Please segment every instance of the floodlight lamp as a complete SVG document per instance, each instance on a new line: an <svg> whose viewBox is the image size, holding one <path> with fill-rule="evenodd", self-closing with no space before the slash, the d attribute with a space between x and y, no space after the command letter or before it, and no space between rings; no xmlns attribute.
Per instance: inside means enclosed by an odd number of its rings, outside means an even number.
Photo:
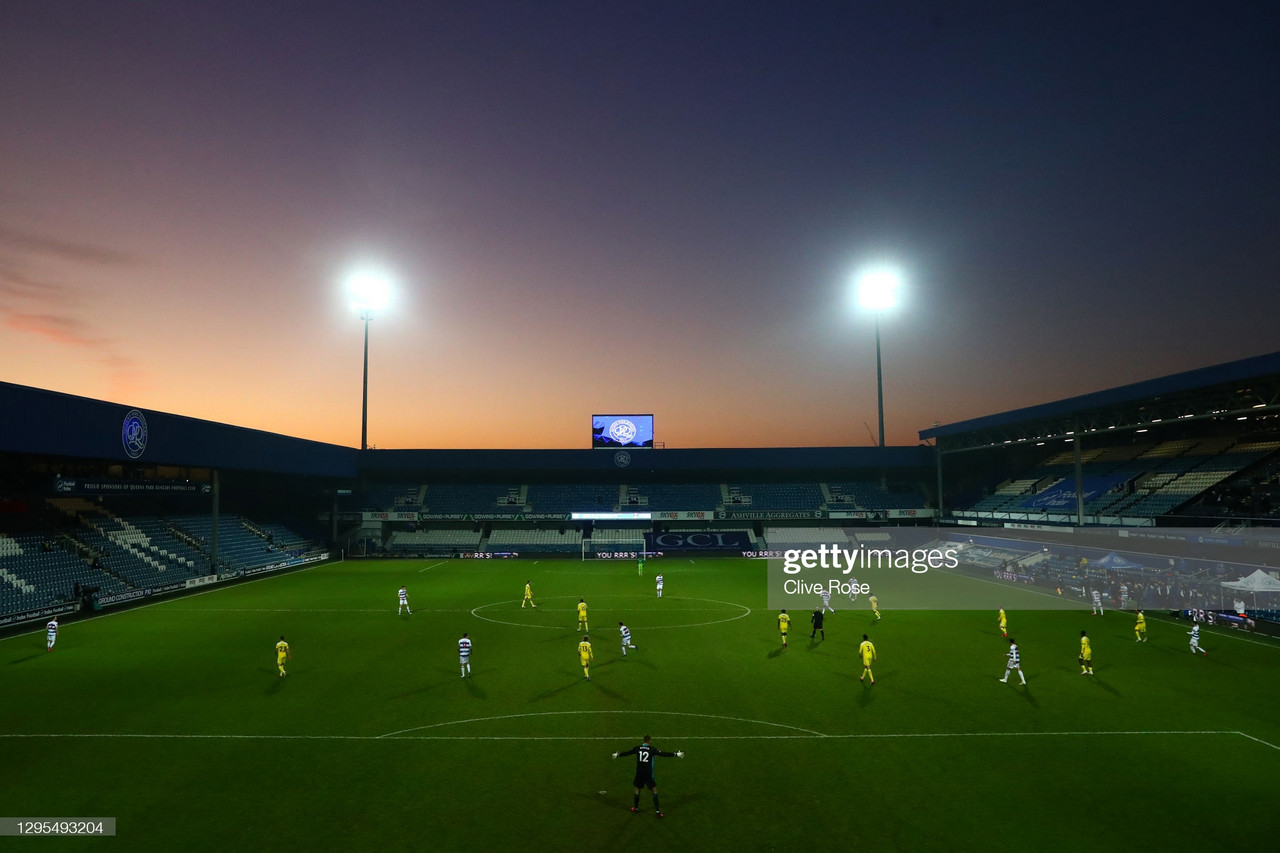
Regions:
<svg viewBox="0 0 1280 853"><path fill-rule="evenodd" d="M376 312L385 308L390 303L392 286L390 276L382 271L374 269L362 269L354 272L347 278L346 288L350 298L352 309L361 314Z"/></svg>
<svg viewBox="0 0 1280 853"><path fill-rule="evenodd" d="M860 308L878 313L894 308L897 303L898 291L901 285L901 276L896 270L888 268L876 268L865 272L859 276L857 283L857 300Z"/></svg>

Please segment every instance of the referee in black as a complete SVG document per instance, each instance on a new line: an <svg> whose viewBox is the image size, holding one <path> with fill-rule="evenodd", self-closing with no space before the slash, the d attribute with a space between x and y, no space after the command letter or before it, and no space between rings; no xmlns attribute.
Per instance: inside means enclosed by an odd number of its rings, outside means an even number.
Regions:
<svg viewBox="0 0 1280 853"><path fill-rule="evenodd" d="M642 743L625 752L614 752L611 756L615 759L621 756L636 754L637 760L634 781L634 797L631 811L637 814L641 788L646 787L651 790L656 817L661 818L665 815L660 810L653 765L656 756L684 758L684 751L666 752L655 749L651 744L651 736L645 735Z"/></svg>
<svg viewBox="0 0 1280 853"><path fill-rule="evenodd" d="M823 627L824 623L824 612L820 609L815 609L811 617L811 622L813 626L813 630L811 633L811 640L819 632L822 636L822 640L825 640L825 632Z"/></svg>

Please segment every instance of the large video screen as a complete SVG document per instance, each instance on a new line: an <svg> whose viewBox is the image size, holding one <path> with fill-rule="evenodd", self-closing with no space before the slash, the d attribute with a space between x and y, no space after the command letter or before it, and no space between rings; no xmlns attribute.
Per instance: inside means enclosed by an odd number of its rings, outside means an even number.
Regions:
<svg viewBox="0 0 1280 853"><path fill-rule="evenodd" d="M592 447L603 449L638 448L652 448L654 444L654 418L653 414L639 415L592 415Z"/></svg>

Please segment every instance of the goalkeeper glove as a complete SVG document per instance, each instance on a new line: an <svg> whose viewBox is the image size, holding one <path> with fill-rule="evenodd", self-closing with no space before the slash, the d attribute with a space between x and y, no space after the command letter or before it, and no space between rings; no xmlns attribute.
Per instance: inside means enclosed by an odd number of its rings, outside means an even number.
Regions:
<svg viewBox="0 0 1280 853"><path fill-rule="evenodd" d="M684 756L684 752L682 751L677 751L675 755L679 758L683 758Z"/></svg>
<svg viewBox="0 0 1280 853"><path fill-rule="evenodd" d="M613 759L617 759L619 756L619 752L615 752L611 754Z"/></svg>

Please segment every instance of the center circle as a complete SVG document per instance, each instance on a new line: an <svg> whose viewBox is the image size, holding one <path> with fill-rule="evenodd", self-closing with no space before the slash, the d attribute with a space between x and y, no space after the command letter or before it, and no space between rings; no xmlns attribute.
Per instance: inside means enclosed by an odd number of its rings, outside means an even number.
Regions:
<svg viewBox="0 0 1280 853"><path fill-rule="evenodd" d="M724 618L700 622L671 625L649 626L640 625L637 629L647 631L663 629L698 627L720 624L738 620L751 614L751 609L744 605L712 599L696 598L681 598L679 599L668 599L684 602L699 602L717 604L727 607L740 608L742 612L730 615ZM559 625L540 625L509 621L482 615L479 611L508 604L518 604L519 598L480 605L471 610L471 615L488 622L524 628L546 628L556 630L568 630ZM637 599L636 595L600 595L593 598L624 598ZM572 601L572 596L556 596L544 600L550 601L565 599ZM652 608L656 612L661 608Z"/></svg>

